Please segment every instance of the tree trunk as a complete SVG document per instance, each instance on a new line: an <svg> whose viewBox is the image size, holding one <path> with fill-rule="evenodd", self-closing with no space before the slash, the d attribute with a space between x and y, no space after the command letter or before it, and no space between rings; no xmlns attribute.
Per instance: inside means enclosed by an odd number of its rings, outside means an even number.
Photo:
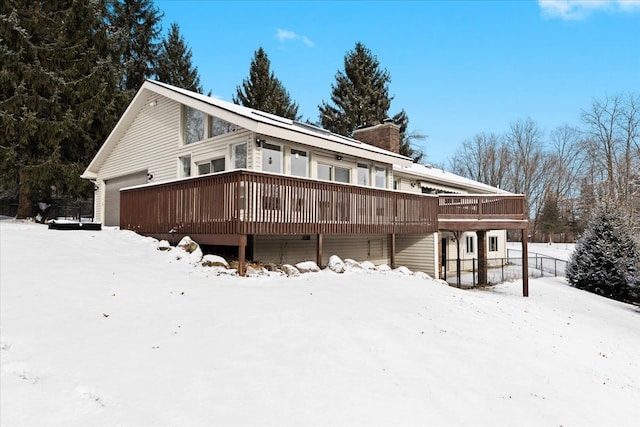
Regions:
<svg viewBox="0 0 640 427"><path fill-rule="evenodd" d="M33 204L31 198L31 186L28 179L26 171L20 169L19 174L19 182L17 218L27 218L33 216Z"/></svg>

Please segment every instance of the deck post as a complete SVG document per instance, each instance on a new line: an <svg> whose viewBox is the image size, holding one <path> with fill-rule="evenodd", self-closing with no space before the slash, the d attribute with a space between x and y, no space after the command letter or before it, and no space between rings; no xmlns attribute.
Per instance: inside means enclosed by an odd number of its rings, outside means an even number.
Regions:
<svg viewBox="0 0 640 427"><path fill-rule="evenodd" d="M522 268L523 280L522 284L523 288L523 297L529 297L528 282L528 229L524 227L521 231L522 239Z"/></svg>
<svg viewBox="0 0 640 427"><path fill-rule="evenodd" d="M460 248L460 239L462 232L460 231L454 231L453 233L455 237L456 241L456 264L457 286L461 288L461 269Z"/></svg>
<svg viewBox="0 0 640 427"><path fill-rule="evenodd" d="M390 241L390 260L391 268L396 268L395 263L395 254L396 248L395 233L393 233L389 235Z"/></svg>
<svg viewBox="0 0 640 427"><path fill-rule="evenodd" d="M478 285L487 285L488 283L487 261L486 238L486 231L482 230L483 231L477 231L478 243Z"/></svg>
<svg viewBox="0 0 640 427"><path fill-rule="evenodd" d="M238 267L238 273L241 277L246 275L246 267L245 263L246 251L247 235L241 235L240 238L238 248L238 256L239 260Z"/></svg>
<svg viewBox="0 0 640 427"><path fill-rule="evenodd" d="M322 264L322 253L323 239L323 235L318 233L316 243L316 253L317 251L316 263L320 268Z"/></svg>

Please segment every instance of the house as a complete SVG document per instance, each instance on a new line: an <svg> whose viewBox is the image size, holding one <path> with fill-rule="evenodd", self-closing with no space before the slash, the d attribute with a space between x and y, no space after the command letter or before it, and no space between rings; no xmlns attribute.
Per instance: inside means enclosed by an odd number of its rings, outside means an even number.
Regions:
<svg viewBox="0 0 640 427"><path fill-rule="evenodd" d="M399 129L394 123L384 123L355 131L354 138L343 137L314 126L276 116L154 81L146 81L82 176L95 184L95 215L104 225L117 226L160 238L178 238L187 234L202 244L237 246L241 272L245 257L265 262L290 263L313 259L324 265L331 254L379 263L399 264L439 277L450 271L460 271L465 259L478 258L480 278L486 280L486 267L491 257L504 257L507 229L520 229L525 237L524 198L435 168L413 163L411 159L399 154Z"/></svg>

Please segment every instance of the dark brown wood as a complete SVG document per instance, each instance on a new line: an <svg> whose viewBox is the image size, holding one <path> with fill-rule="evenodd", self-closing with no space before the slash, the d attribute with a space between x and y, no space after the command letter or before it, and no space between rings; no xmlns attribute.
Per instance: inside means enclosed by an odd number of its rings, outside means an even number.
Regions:
<svg viewBox="0 0 640 427"><path fill-rule="evenodd" d="M478 285L484 285L488 284L487 258L486 237L486 231L477 231L478 243Z"/></svg>
<svg viewBox="0 0 640 427"><path fill-rule="evenodd" d="M241 277L246 275L246 251L247 235L242 235L238 247L238 273Z"/></svg>
<svg viewBox="0 0 640 427"><path fill-rule="evenodd" d="M522 258L523 292L524 297L529 297L528 278L528 228L523 228L521 232L522 238Z"/></svg>
<svg viewBox="0 0 640 427"><path fill-rule="evenodd" d="M320 267L322 264L322 257L323 241L323 237L322 233L317 235L316 246L316 264Z"/></svg>
<svg viewBox="0 0 640 427"><path fill-rule="evenodd" d="M395 233L394 235L393 233L389 235L389 242L390 260L391 268L396 268L395 261L396 244Z"/></svg>
<svg viewBox="0 0 640 427"><path fill-rule="evenodd" d="M462 233L461 231L453 231L454 236L456 241L456 270L457 286L461 288L461 269L460 246L460 240Z"/></svg>

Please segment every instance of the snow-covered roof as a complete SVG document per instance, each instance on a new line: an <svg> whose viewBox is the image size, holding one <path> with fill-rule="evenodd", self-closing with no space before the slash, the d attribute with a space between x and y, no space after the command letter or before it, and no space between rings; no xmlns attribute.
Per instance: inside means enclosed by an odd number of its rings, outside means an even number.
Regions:
<svg viewBox="0 0 640 427"><path fill-rule="evenodd" d="M426 186L430 185L437 187L442 186L441 189L445 191L450 191L457 188L471 192L498 194L512 194L510 192L472 180L450 172L430 166L413 163L410 167L394 165L394 174L399 175L405 175L420 182Z"/></svg>
<svg viewBox="0 0 640 427"><path fill-rule="evenodd" d="M341 154L390 164L411 165L411 158L350 138L335 134L319 127L256 110L160 82L147 80L142 86L96 155L82 175L83 179L95 179L99 169L113 148L123 136L148 98L149 93L163 96L211 115L217 115L224 120L262 136L282 139L314 147L318 147Z"/></svg>

